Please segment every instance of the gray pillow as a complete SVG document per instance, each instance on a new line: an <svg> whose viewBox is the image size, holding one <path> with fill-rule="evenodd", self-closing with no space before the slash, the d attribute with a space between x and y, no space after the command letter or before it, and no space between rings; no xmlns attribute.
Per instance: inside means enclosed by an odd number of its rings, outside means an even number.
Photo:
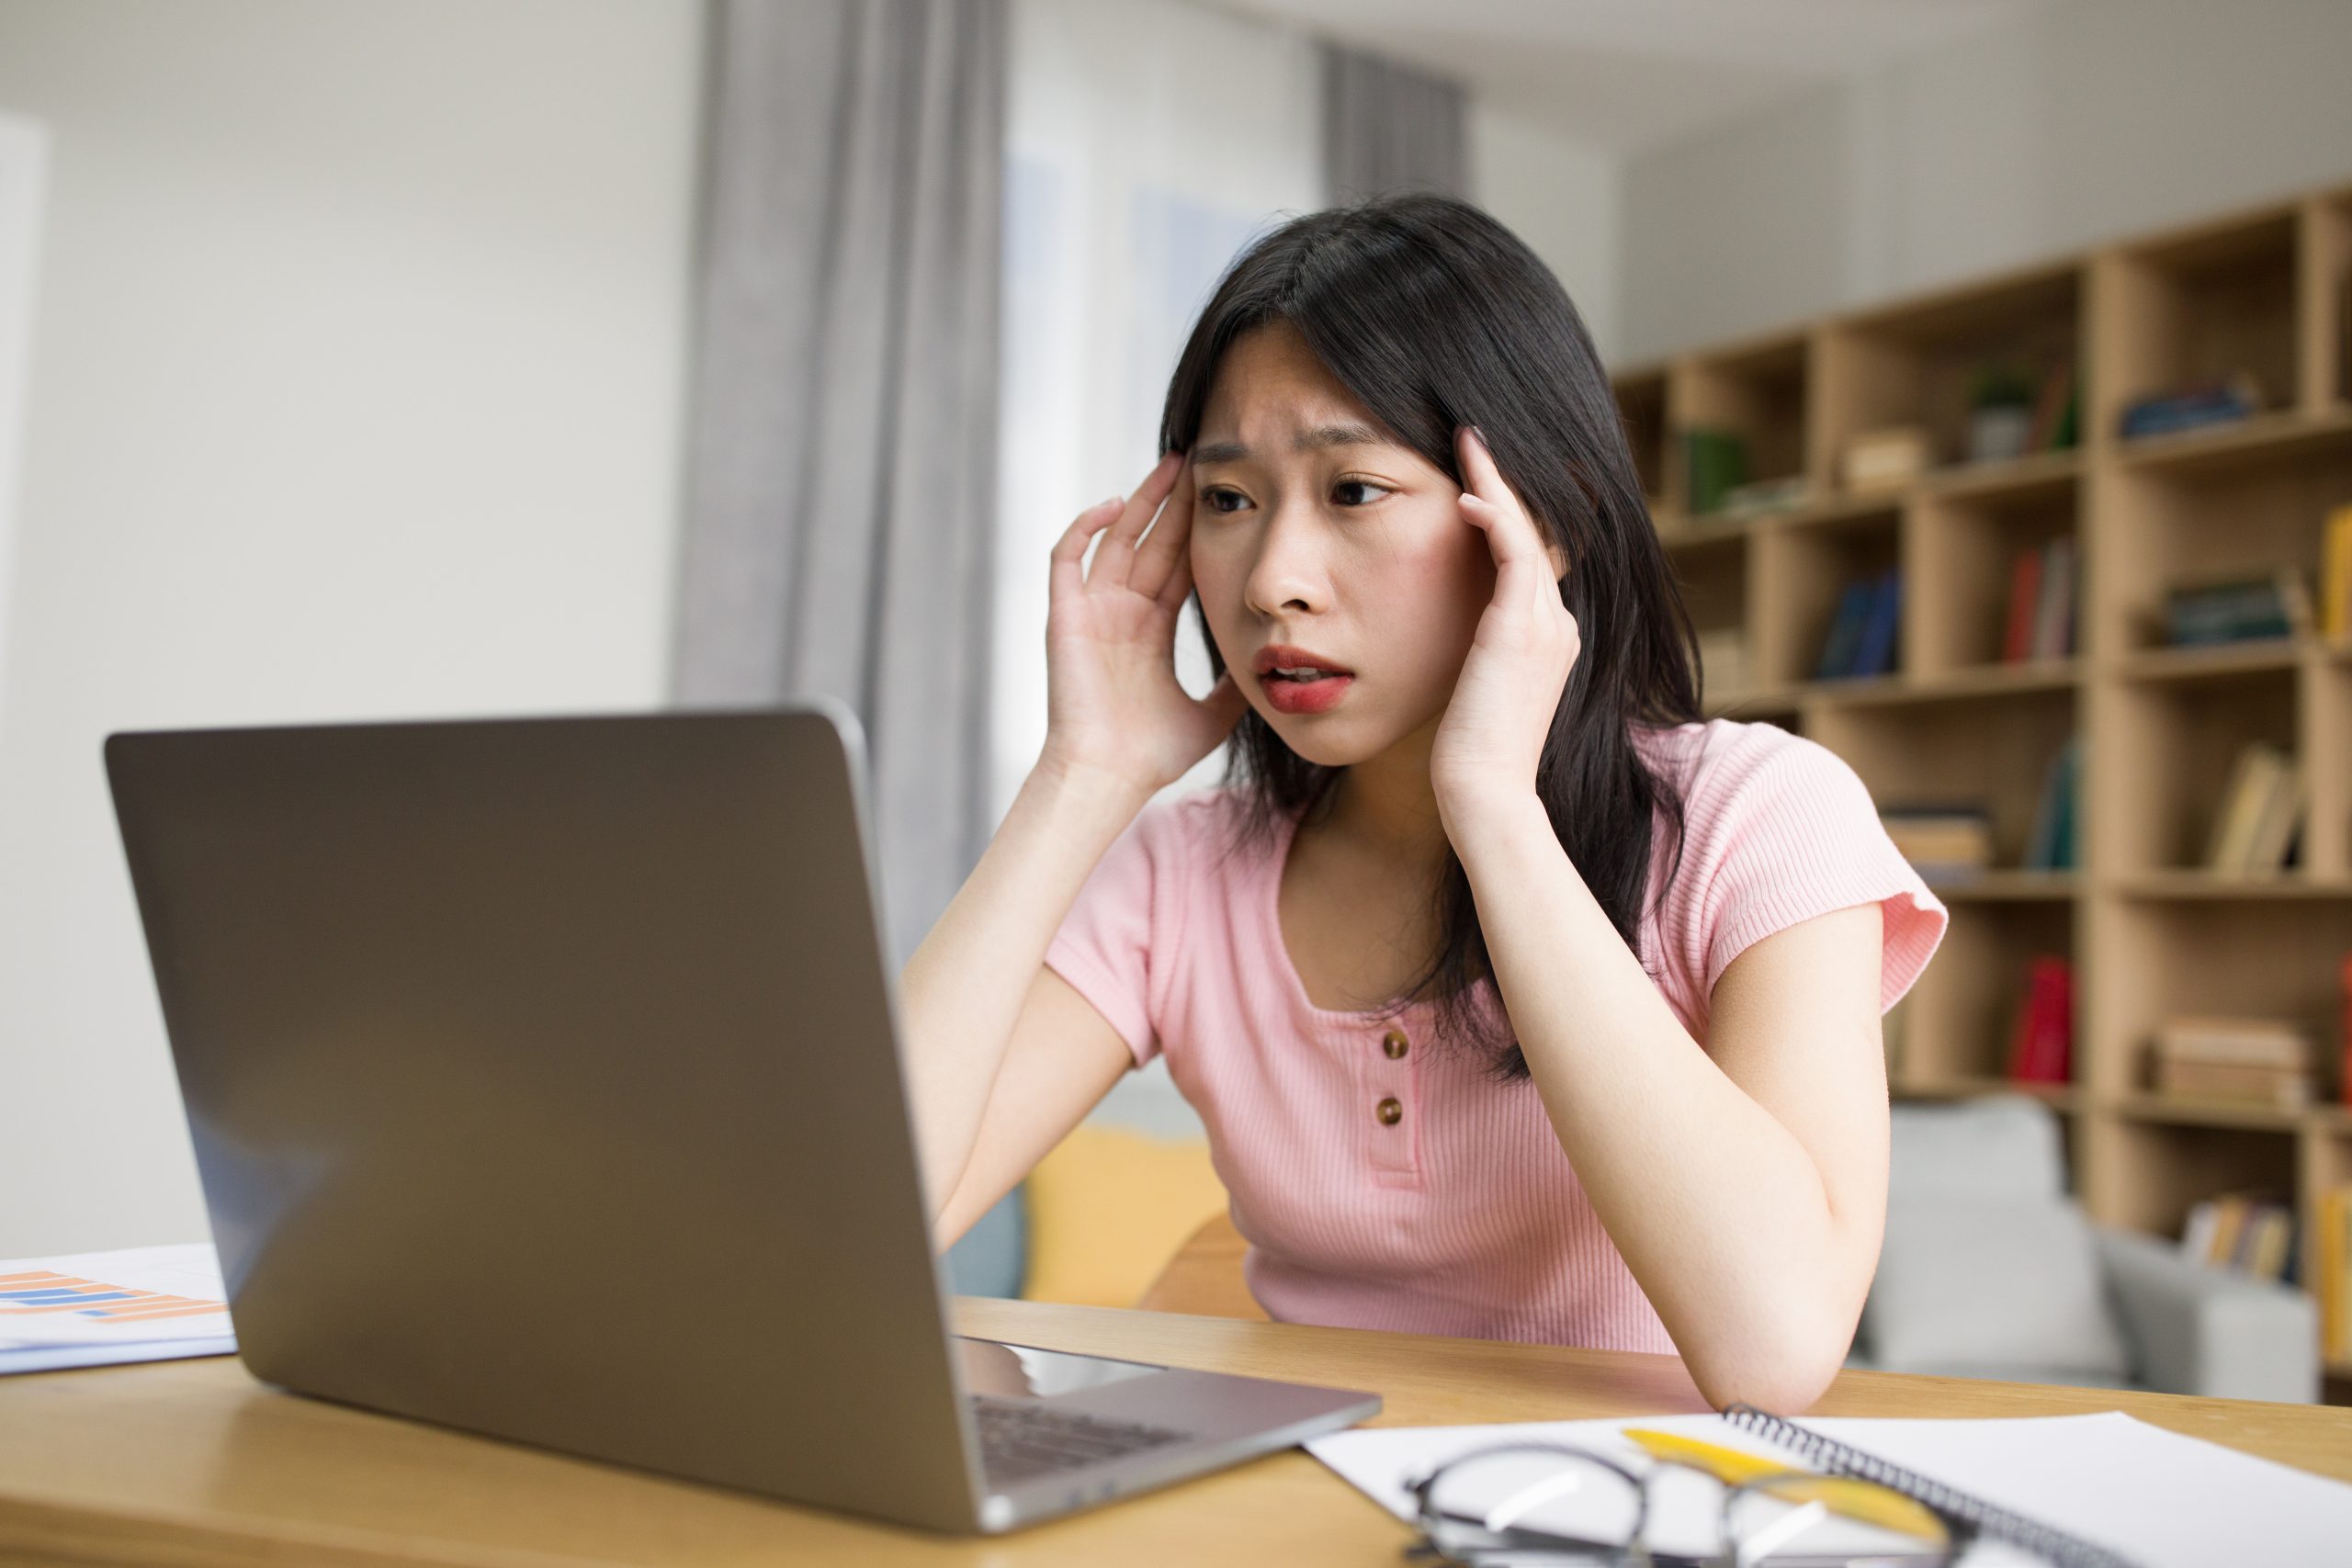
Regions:
<svg viewBox="0 0 2352 1568"><path fill-rule="evenodd" d="M1861 1330L1872 1363L1889 1370L2037 1367L2123 1379L2130 1373L2130 1355L2106 1295L2093 1232L2071 1199L1917 1198L1891 1201L1879 1268L1862 1314Z"/></svg>

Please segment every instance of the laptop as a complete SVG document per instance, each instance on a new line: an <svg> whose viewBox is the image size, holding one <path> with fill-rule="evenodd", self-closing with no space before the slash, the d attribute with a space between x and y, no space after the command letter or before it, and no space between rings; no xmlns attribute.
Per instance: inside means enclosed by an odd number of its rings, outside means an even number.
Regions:
<svg viewBox="0 0 2352 1568"><path fill-rule="evenodd" d="M861 732L849 710L824 699L768 710L115 734L105 760L243 1359L255 1377L297 1393L939 1531L998 1532L1234 1463L1373 1415L1377 1397L956 1337L919 1174L868 832Z"/></svg>

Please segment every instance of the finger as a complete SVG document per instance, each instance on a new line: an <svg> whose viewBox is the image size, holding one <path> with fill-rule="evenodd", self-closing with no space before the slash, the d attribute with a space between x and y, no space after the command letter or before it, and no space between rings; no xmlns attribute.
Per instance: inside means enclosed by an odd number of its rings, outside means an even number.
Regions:
<svg viewBox="0 0 2352 1568"><path fill-rule="evenodd" d="M1195 496L1188 459L1180 464L1168 498L1157 520L1136 551L1129 573L1129 584L1137 593L1157 598L1178 559L1184 556L1195 502Z"/></svg>
<svg viewBox="0 0 2352 1568"><path fill-rule="evenodd" d="M1098 546L1087 577L1090 584L1117 585L1128 581L1136 544L1170 492L1182 460L1180 454L1171 453L1164 455L1126 502L1124 511Z"/></svg>
<svg viewBox="0 0 2352 1568"><path fill-rule="evenodd" d="M1497 504L1522 510L1519 499L1502 476L1487 444L1475 427L1464 426L1457 431L1457 457L1464 477L1465 490Z"/></svg>
<svg viewBox="0 0 2352 1568"><path fill-rule="evenodd" d="M1156 603L1171 615L1180 610L1192 591L1193 578L1188 551L1180 551L1155 595Z"/></svg>
<svg viewBox="0 0 2352 1568"><path fill-rule="evenodd" d="M1083 510L1056 543L1050 556L1049 595L1056 598L1083 591L1081 562L1089 542L1100 529L1115 520L1125 503L1122 497L1113 496Z"/></svg>
<svg viewBox="0 0 2352 1568"><path fill-rule="evenodd" d="M1518 508L1502 506L1465 491L1458 500L1464 519L1482 528L1498 571L1494 601L1515 604L1531 613L1541 613L1546 600L1558 603L1557 584L1549 577L1549 563L1532 521Z"/></svg>

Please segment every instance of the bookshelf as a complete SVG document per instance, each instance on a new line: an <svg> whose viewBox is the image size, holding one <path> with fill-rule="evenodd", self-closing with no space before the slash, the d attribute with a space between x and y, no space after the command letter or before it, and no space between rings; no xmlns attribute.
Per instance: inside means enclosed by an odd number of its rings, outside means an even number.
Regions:
<svg viewBox="0 0 2352 1568"><path fill-rule="evenodd" d="M2202 647L2165 646L2167 591L2221 575L2294 566L2319 581L2323 517L2352 491L2352 186L2316 191L1972 282L1623 369L1614 378L1663 545L1729 675L1707 675L1708 712L1789 727L1845 757L1884 807L1965 800L1990 818L1994 867L1937 886L1952 912L1946 945L1890 1026L1890 1081L1898 1099L1941 1100L2023 1087L2064 1117L2077 1194L2098 1221L2177 1236L2191 1204L2225 1191L2262 1187L2296 1204L2302 1257L2315 1256L2318 1194L2352 1179L2352 1112L2336 1097L2345 1044L2341 965L2352 952L2352 642L2299 637ZM2149 1088L2145 1049L2160 1021L2187 1012L2295 1019L2320 1045L2322 1104L2302 1111L2166 1097ZM2238 749L2261 740L2299 761L2310 794L2296 863L2281 873L2228 876L2201 865ZM2027 963L2045 953L2067 958L2075 974L2075 1082L2011 1087L2002 1076ZM2013 366L2078 398L2075 440L1971 460L1973 409L1987 393L1986 366ZM1893 567L1902 570L1905 600L1891 671L1815 678L1846 585ZM2062 653L2015 659L2007 613L2021 553L2072 551L2075 638ZM2244 372L2259 393L2255 412L2231 423L2128 439L2118 433L2128 405L2192 380ZM2025 844L2051 759L2075 735L2084 742L2076 870L2024 870ZM1850 443L1905 426L1928 456L1924 469L1859 491L1840 482ZM1747 458L1730 508L1688 439L1693 430L1736 435ZM2352 1399L2352 1357L2329 1363L2329 1397Z"/></svg>

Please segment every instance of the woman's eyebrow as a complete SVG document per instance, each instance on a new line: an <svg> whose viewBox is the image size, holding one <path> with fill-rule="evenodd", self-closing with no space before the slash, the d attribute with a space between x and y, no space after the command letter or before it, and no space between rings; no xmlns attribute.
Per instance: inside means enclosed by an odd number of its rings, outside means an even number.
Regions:
<svg viewBox="0 0 2352 1568"><path fill-rule="evenodd" d="M1340 423L1313 427L1301 431L1293 442L1294 450L1304 452L1329 447L1387 444L1387 437L1371 427L1359 423ZM1247 459L1252 455L1248 446L1236 441L1204 443L1193 449L1191 459L1195 465L1227 463Z"/></svg>

